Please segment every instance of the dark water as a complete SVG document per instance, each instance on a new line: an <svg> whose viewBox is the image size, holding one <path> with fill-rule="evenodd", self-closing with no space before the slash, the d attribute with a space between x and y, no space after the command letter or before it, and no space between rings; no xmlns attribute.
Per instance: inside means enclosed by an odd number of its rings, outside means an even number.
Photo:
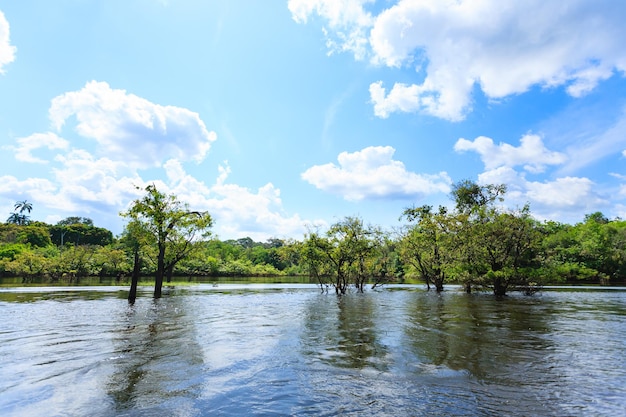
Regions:
<svg viewBox="0 0 626 417"><path fill-rule="evenodd" d="M547 291L532 297L512 296L500 301L487 294L468 295L452 290L439 295L414 287L392 288L338 298L333 294L320 294L313 285L204 285L171 290L161 300L153 301L147 288L133 308L128 306L123 288L111 287L0 289L0 416L200 416L227 415L526 416L626 416L626 290Z"/></svg>

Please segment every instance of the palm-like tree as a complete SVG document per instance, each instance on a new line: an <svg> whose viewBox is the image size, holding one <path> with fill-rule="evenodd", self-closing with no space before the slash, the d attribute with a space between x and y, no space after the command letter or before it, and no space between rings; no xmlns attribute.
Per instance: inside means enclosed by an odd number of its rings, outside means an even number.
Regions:
<svg viewBox="0 0 626 417"><path fill-rule="evenodd" d="M32 209L32 204L26 200L22 200L24 201L19 201L15 203L14 207L14 211L7 220L7 223L11 223L19 225L25 225L30 222L30 218L24 212L30 213Z"/></svg>
<svg viewBox="0 0 626 417"><path fill-rule="evenodd" d="M32 203L29 203L27 200L26 200L15 202L14 209L16 212L19 208L19 213L22 214L26 211L30 213L32 209Z"/></svg>
<svg viewBox="0 0 626 417"><path fill-rule="evenodd" d="M13 212L15 213L11 213L11 214L7 220L7 223L18 224L22 224L22 215L21 215L17 212Z"/></svg>

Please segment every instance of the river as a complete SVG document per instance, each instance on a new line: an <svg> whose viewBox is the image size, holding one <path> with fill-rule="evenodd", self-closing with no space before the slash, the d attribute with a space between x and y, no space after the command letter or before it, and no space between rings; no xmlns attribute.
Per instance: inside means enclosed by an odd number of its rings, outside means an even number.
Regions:
<svg viewBox="0 0 626 417"><path fill-rule="evenodd" d="M142 289L134 306L127 305L125 287L44 287L0 288L0 416L239 416L244 415L389 416L626 416L626 289L550 289L530 297L515 294L499 301L489 294L466 294L453 287L441 294L425 291L422 286L389 286L382 289L340 297L321 293L316 286L304 284L201 284L164 290L164 297L153 301L150 288Z"/></svg>

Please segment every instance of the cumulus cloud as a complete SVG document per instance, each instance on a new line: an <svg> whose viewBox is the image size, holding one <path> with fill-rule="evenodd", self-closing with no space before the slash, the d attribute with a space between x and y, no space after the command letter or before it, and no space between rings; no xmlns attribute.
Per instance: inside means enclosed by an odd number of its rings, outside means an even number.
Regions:
<svg viewBox="0 0 626 417"><path fill-rule="evenodd" d="M0 74L4 74L6 65L14 61L15 57L16 47L10 44L10 28L9 24L4 15L2 11L0 11Z"/></svg>
<svg viewBox="0 0 626 417"><path fill-rule="evenodd" d="M563 153L549 151L544 145L541 137L537 135L530 134L523 136L520 140L520 147L515 147L506 143L502 143L495 145L492 139L484 136L477 137L473 142L463 138L457 141L454 146L454 150L458 152L471 151L477 152L480 156L487 170L491 170L502 166L511 167L522 165L524 169L530 172L537 173L543 172L547 165L558 165L562 164L566 161L566 157Z"/></svg>
<svg viewBox="0 0 626 417"><path fill-rule="evenodd" d="M143 193L142 189L153 182L161 191L172 193L195 209L209 211L216 221L215 232L227 238L249 237L260 241L273 237L300 237L306 232L306 224L321 222L304 220L298 215L288 215L284 211L279 189L269 182L255 191L229 182L230 167L227 162L219 166L219 174L214 184L208 184L188 174L183 167L183 161L203 159L215 137L214 132L209 132L197 114L186 109L155 104L122 90L111 89L107 83L93 81L80 90L60 95L52 100L49 115L55 129L60 132L66 124L71 124L75 133L62 138L54 132L38 133L16 140L17 145L4 148L14 151L16 159L24 162L45 163L49 165L48 179L37 178L19 179L13 176L0 177L3 184L0 196L13 199L17 196L36 202L36 206L54 211L54 215L46 217L51 221L59 221L63 214L88 216L96 214L104 227L120 228L122 222L118 214ZM96 153L86 149L86 140L96 143ZM152 168L149 175L142 172L143 168ZM160 176L159 169L165 174L163 179L153 179Z"/></svg>
<svg viewBox="0 0 626 417"><path fill-rule="evenodd" d="M49 111L49 116L56 130L60 131L67 122L75 117L76 124L74 130L82 137L96 141L98 154L112 159L121 160L133 166L144 168L154 166L158 166L168 159L193 160L199 162L203 160L216 136L215 132L209 132L197 113L184 108L159 105L120 89L113 89L105 82L90 81L80 90L63 94L53 99Z"/></svg>
<svg viewBox="0 0 626 417"><path fill-rule="evenodd" d="M311 167L300 175L304 180L324 191L342 196L345 200L356 201L367 199L392 198L412 198L440 192L445 193L450 192L451 178L444 172L434 175L422 175L407 171L403 163L399 161L393 160L394 148L389 146L368 147L353 153L343 152L338 155L339 166L331 163Z"/></svg>
<svg viewBox="0 0 626 417"><path fill-rule="evenodd" d="M524 173L520 173L509 167L500 167L495 169L485 171L478 176L478 184L507 184L506 203L510 206L521 206L527 203L531 204L533 215L538 218L572 222L580 221L584 214L608 208L608 200L601 195L596 184L588 178L580 177L561 177L553 180L535 181L526 180Z"/></svg>
<svg viewBox="0 0 626 417"><path fill-rule="evenodd" d="M55 181L59 185L59 202L49 202L50 205L66 210L71 209L82 211L94 206L99 207L105 207L109 210L124 206L136 193L135 185L142 183L139 175L135 172L129 171L124 167L124 163L115 161L108 158L97 158L83 150L73 150L64 155L57 155L56 160L61 166L52 170ZM122 174L127 171L127 175Z"/></svg>
<svg viewBox="0 0 626 417"><path fill-rule="evenodd" d="M373 19L370 13L364 10L364 4L374 2L371 0L288 0L288 7L295 21L299 23L306 23L309 16L315 13L327 19L329 28L323 28L327 38L326 45L330 53L337 52L352 52L357 59L362 59L366 56L368 40L368 29L373 23Z"/></svg>
<svg viewBox="0 0 626 417"><path fill-rule="evenodd" d="M70 146L68 141L51 132L46 133L36 133L26 137L17 139L18 146L14 148L16 159L23 162L38 163L44 164L50 162L47 160L33 156L34 151L41 148L46 148L50 150L61 150L66 149Z"/></svg>
<svg viewBox="0 0 626 417"><path fill-rule="evenodd" d="M306 22L308 16L316 14L329 21L329 27L324 29L334 50L342 50L334 44L345 38L343 50L352 51L359 58L366 54L373 63L393 68L413 67L417 70L415 83L395 83L388 92L380 81L371 84L370 91L376 116L385 117L394 112L420 112L451 120L461 120L471 109L471 93L477 85L488 98L497 99L524 92L536 85L548 88L563 86L571 96L578 97L594 89L598 83L626 70L626 46L621 40L626 37L626 28L623 24L626 14L626 6L610 0L573 0L566 3L535 0L513 3L496 0L473 1L469 0L398 0L374 16L365 11L366 1L342 1L334 2L318 0L291 0L290 9L296 21ZM352 48L353 38L344 35L343 29L348 23L352 33L368 32L367 41L359 48ZM358 19L362 15L368 19Z"/></svg>
<svg viewBox="0 0 626 417"><path fill-rule="evenodd" d="M208 186L186 173L179 161L171 160L165 164L166 171L169 182L164 185L169 191L174 193L182 200L187 202L196 209L208 210L216 221L215 230L217 234L235 238L244 237L250 237L255 240L262 241L272 237L301 237L306 230L306 225L312 222L301 218L297 213L290 216L284 212L280 195L280 190L271 183L266 184L255 191L236 184L228 183L227 179L231 172L230 166L226 162L218 167L219 174L214 184Z"/></svg>
<svg viewBox="0 0 626 417"><path fill-rule="evenodd" d="M546 206L564 208L582 206L586 206L593 187L593 182L587 178L567 177L563 177L550 182L529 182L526 184L527 192L527 196L533 200Z"/></svg>
<svg viewBox="0 0 626 417"><path fill-rule="evenodd" d="M604 207L608 202L598 191L593 181L587 178L570 176L556 178L552 180L532 181L527 179L525 175L542 172L550 165L557 165L565 163L567 159L563 154L552 152L545 148L540 137L535 135L525 135L520 141L519 148L505 143L495 145L492 139L480 136L473 141L459 139L453 148L458 152L475 151L480 155L486 170L478 175L478 184L507 184L506 203L511 206L521 206L530 202L534 215L541 219L558 219L562 221L579 221L582 214L598 210L599 207ZM523 170L516 170L517 166L522 166Z"/></svg>

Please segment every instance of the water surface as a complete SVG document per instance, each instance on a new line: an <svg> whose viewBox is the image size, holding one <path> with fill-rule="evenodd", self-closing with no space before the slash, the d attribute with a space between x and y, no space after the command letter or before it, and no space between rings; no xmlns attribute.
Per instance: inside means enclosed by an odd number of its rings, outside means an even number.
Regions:
<svg viewBox="0 0 626 417"><path fill-rule="evenodd" d="M144 289L134 306L128 306L123 287L0 288L0 416L139 416L278 415L549 416L613 416L626 414L626 290L546 291L532 297L514 295L498 301L489 294L467 294L452 289L439 295L416 286L394 287L341 297L320 293L316 286L303 284L203 285L166 290L164 298L152 301L150 289Z"/></svg>

